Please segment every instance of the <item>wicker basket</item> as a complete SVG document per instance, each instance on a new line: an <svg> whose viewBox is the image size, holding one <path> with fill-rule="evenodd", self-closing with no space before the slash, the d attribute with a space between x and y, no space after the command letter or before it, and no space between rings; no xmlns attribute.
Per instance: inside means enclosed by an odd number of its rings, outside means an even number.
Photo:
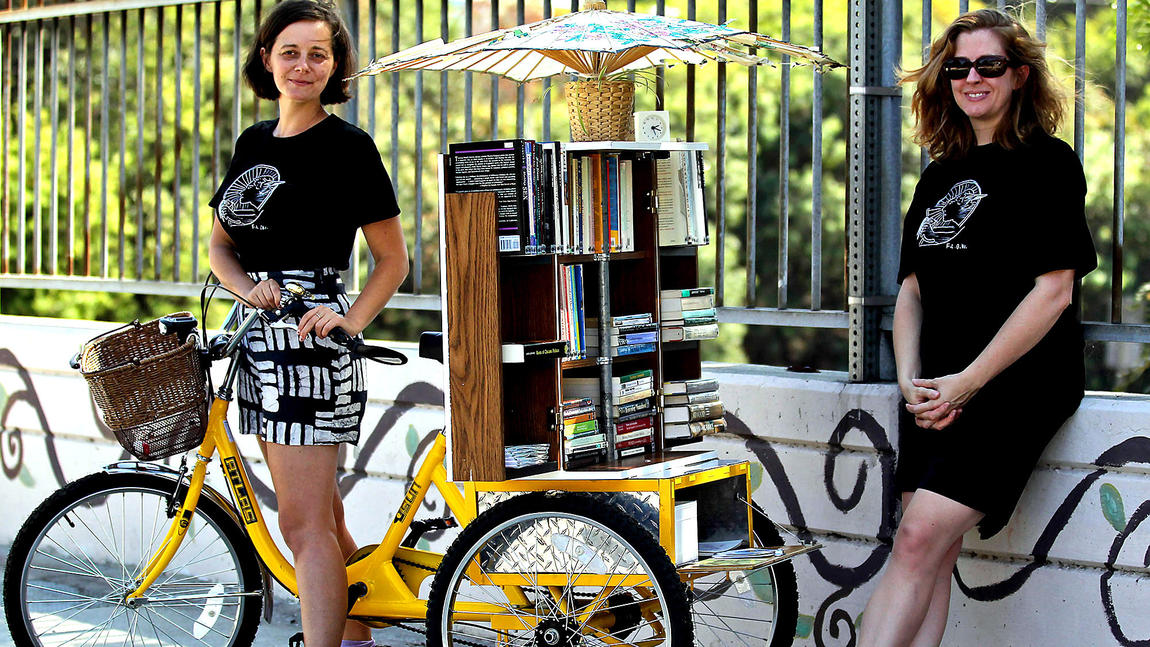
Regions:
<svg viewBox="0 0 1150 647"><path fill-rule="evenodd" d="M635 86L632 81L608 81L586 80L565 83L565 93L569 116L572 141L634 141L633 111Z"/></svg>
<svg viewBox="0 0 1150 647"><path fill-rule="evenodd" d="M104 422L114 433L125 450L141 460L155 460L182 453L202 444L207 422L207 400L206 377L194 335L182 341L173 334L161 334L158 320L142 324L137 321L86 342L80 357L80 369L101 412Z"/></svg>

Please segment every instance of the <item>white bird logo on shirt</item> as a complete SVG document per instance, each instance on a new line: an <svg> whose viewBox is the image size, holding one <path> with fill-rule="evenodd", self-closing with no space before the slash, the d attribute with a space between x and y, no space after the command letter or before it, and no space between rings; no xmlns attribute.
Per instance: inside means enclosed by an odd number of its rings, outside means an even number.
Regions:
<svg viewBox="0 0 1150 647"><path fill-rule="evenodd" d="M278 186L285 184L280 179L280 172L274 167L263 163L251 168L236 178L225 192L219 207L219 216L225 222L233 226L251 226L262 214L264 207Z"/></svg>
<svg viewBox="0 0 1150 647"><path fill-rule="evenodd" d="M965 224L973 214L980 202L988 194L982 193L980 185L975 180L964 180L957 183L932 207L926 208L926 215L917 231L917 239L919 247L941 245L949 242L961 232Z"/></svg>

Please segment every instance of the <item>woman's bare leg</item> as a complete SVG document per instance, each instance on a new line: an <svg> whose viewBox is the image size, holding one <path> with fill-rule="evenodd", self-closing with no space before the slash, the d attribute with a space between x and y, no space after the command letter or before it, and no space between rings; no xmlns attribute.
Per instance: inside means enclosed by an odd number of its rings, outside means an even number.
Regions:
<svg viewBox="0 0 1150 647"><path fill-rule="evenodd" d="M920 632L932 604L940 570L962 535L977 524L983 513L936 493L920 489L911 498L897 531L890 560L864 611L858 647L908 647ZM945 628L946 608L942 607L932 621L941 623Z"/></svg>
<svg viewBox="0 0 1150 647"><path fill-rule="evenodd" d="M332 501L338 493L335 486L335 474L338 450L336 446L292 446L262 443L275 488L279 511L279 525L286 544L293 555L301 605L302 623L306 646L311 647L338 647L345 625L347 598L347 580Z"/></svg>
<svg viewBox="0 0 1150 647"><path fill-rule="evenodd" d="M345 564L347 559L357 550L358 546L346 526L342 501L337 485L333 495L332 506L336 522L337 536ZM372 638L371 629L365 625L359 622L348 620L345 625L342 636L343 640L360 641L365 641Z"/></svg>

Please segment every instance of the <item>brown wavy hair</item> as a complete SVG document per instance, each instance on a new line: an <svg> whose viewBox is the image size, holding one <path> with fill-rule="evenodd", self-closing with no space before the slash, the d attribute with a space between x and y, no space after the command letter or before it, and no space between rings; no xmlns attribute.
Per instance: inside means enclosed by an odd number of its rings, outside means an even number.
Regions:
<svg viewBox="0 0 1150 647"><path fill-rule="evenodd" d="M347 79L356 68L356 58L349 31L333 3L326 0L287 0L276 5L261 23L256 38L248 52L243 68L243 76L258 98L276 100L280 95L272 74L266 69L262 55L264 49L270 52L278 35L291 24L302 21L319 21L328 24L332 35L332 55L335 63L333 73L320 96L321 105L344 103L351 98L350 83Z"/></svg>
<svg viewBox="0 0 1150 647"><path fill-rule="evenodd" d="M923 66L902 74L900 84L917 83L910 104L917 123L912 140L927 149L933 159L961 158L977 144L976 136L968 118L955 101L949 80L940 76L943 62L954 55L957 39L960 34L986 29L996 33L1002 42L1007 57L1018 64L1029 66L1029 74L1021 87L1014 91L1008 111L993 134L993 141L1007 149L1015 148L1032 137L1041 134L1053 135L1063 120L1065 96L1050 71L1045 58L1045 44L1030 35L1024 26L1014 17L995 9L982 9L961 15L931 44L929 59Z"/></svg>

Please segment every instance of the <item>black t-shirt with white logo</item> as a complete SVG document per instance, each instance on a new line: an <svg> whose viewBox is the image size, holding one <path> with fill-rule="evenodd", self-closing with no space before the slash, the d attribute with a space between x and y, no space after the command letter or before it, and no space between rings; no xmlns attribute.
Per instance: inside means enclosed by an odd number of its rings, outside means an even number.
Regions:
<svg viewBox="0 0 1150 647"><path fill-rule="evenodd" d="M1035 277L1054 270L1073 269L1078 280L1096 267L1096 256L1085 218L1086 183L1081 165L1071 147L1056 138L1043 136L1013 151L994 144L977 147L962 159L934 161L923 172L904 222L899 281L914 272L920 285L923 317L920 347L923 377L938 377L963 370L983 350L1034 285ZM1079 286L1076 280L1072 305L1064 311L1050 332L1032 349L987 386L1017 384L1018 380L1065 386L1080 395L1084 378L1082 333L1079 318Z"/></svg>
<svg viewBox="0 0 1150 647"><path fill-rule="evenodd" d="M210 203L237 249L242 267L247 271L326 268L347 269L357 229L364 225L394 217L400 213L393 186L370 135L332 114L319 123L295 136L279 138L272 134L279 120L262 121L246 129L237 140L229 170Z"/></svg>

